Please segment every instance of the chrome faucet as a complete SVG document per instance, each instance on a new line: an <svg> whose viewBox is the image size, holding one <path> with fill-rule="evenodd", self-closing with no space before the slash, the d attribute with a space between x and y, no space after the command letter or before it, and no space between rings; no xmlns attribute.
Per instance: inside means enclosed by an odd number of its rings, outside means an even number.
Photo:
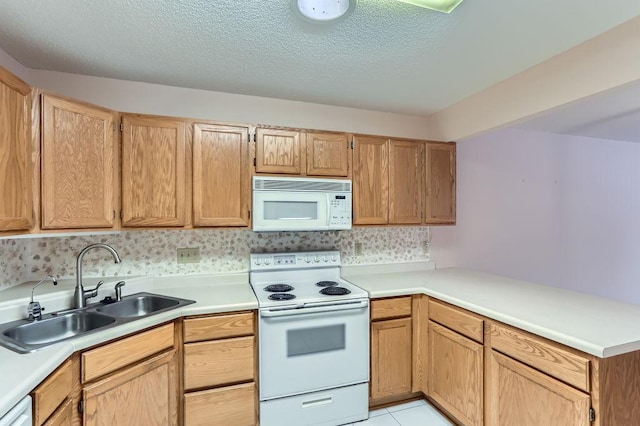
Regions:
<svg viewBox="0 0 640 426"><path fill-rule="evenodd" d="M120 263L121 261L120 257L114 248L106 244L99 243L90 245L81 250L77 257L76 268L76 286L74 296L74 307L78 309L86 307L86 300L93 297L97 296L99 287L104 283L100 281L95 288L91 289L85 290L82 283L82 261L85 254L91 250L101 248L110 252L114 259L115 263Z"/></svg>
<svg viewBox="0 0 640 426"><path fill-rule="evenodd" d="M54 286L57 285L57 279L52 275L48 275L43 278L32 288L31 293L31 300L27 307L28 321L36 321L40 320L42 316L42 312L44 309L38 301L34 301L34 291L39 285L45 281L50 279L53 283Z"/></svg>

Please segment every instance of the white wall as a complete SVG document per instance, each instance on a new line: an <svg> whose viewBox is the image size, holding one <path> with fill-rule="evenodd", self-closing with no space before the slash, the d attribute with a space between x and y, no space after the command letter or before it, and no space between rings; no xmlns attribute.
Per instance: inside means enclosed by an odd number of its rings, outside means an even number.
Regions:
<svg viewBox="0 0 640 426"><path fill-rule="evenodd" d="M507 276L606 296L640 304L640 176L640 144L515 130L503 130L458 143L458 204L457 227L432 227L432 258L440 267L447 266L469 267Z"/></svg>

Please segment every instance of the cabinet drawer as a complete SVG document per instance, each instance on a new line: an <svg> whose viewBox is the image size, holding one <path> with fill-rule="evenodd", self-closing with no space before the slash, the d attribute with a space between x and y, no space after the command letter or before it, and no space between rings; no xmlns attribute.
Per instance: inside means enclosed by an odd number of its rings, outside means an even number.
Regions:
<svg viewBox="0 0 640 426"><path fill-rule="evenodd" d="M184 342L192 342L224 338L246 336L254 334L254 313L238 313L240 314L225 315L195 318L191 318L184 320Z"/></svg>
<svg viewBox="0 0 640 426"><path fill-rule="evenodd" d="M47 419L66 398L71 393L73 386L73 380L72 361L69 359L51 374L33 391L32 395L34 406L34 425L42 425Z"/></svg>
<svg viewBox="0 0 640 426"><path fill-rule="evenodd" d="M255 382L245 384L185 394L185 426L194 426L203 425L212 426L216 425L225 426L229 425L240 426L252 426L256 424L255 389Z"/></svg>
<svg viewBox="0 0 640 426"><path fill-rule="evenodd" d="M466 312L461 309L450 306L435 300L429 300L428 309L428 313L429 319L465 336L479 343L483 343L484 337L484 323L483 319L475 315Z"/></svg>
<svg viewBox="0 0 640 426"><path fill-rule="evenodd" d="M184 344L184 378L186 390L196 389L245 381L254 380L254 336L245 337L205 342Z"/></svg>
<svg viewBox="0 0 640 426"><path fill-rule="evenodd" d="M82 381L83 383L112 372L174 346L174 329L173 322L123 339L82 353L81 357Z"/></svg>
<svg viewBox="0 0 640 426"><path fill-rule="evenodd" d="M411 296L404 297L385 299L372 300L371 304L371 320L378 320L390 318L396 318L400 317L411 316Z"/></svg>
<svg viewBox="0 0 640 426"><path fill-rule="evenodd" d="M496 350L584 391L589 393L589 360L552 343L512 328L493 323L491 323L491 347Z"/></svg>
<svg viewBox="0 0 640 426"><path fill-rule="evenodd" d="M67 399L51 416L48 420L43 426L71 426L72 424L73 408L72 399Z"/></svg>

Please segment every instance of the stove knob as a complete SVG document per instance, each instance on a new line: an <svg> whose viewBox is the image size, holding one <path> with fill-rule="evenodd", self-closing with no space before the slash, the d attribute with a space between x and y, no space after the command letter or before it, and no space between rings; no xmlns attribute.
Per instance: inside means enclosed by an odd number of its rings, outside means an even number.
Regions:
<svg viewBox="0 0 640 426"><path fill-rule="evenodd" d="M321 260L320 259L319 256L315 256L314 258L314 262L317 263Z"/></svg>
<svg viewBox="0 0 640 426"><path fill-rule="evenodd" d="M311 257L307 255L304 259L306 263L310 263L312 259L311 258Z"/></svg>
<svg viewBox="0 0 640 426"><path fill-rule="evenodd" d="M262 262L260 258L256 258L254 261L255 265L259 265L257 266L261 265Z"/></svg>
<svg viewBox="0 0 640 426"><path fill-rule="evenodd" d="M329 257L325 255L324 257L323 255L323 260L324 262L328 262L329 261Z"/></svg>
<svg viewBox="0 0 640 426"><path fill-rule="evenodd" d="M331 261L335 262L337 259L338 258L334 255L331 256Z"/></svg>
<svg viewBox="0 0 640 426"><path fill-rule="evenodd" d="M266 265L270 265L271 263L271 259L269 258L265 258L264 260L264 264Z"/></svg>

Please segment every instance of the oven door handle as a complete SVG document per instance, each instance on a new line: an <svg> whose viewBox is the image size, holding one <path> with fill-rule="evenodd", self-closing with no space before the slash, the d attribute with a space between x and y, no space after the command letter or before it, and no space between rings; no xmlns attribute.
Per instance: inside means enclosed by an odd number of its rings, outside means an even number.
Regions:
<svg viewBox="0 0 640 426"><path fill-rule="evenodd" d="M334 304L321 306L293 308L285 309L263 310L260 311L260 317L278 317L319 313L336 311L362 309L368 307L368 300L362 300L357 302L352 302L340 304Z"/></svg>

